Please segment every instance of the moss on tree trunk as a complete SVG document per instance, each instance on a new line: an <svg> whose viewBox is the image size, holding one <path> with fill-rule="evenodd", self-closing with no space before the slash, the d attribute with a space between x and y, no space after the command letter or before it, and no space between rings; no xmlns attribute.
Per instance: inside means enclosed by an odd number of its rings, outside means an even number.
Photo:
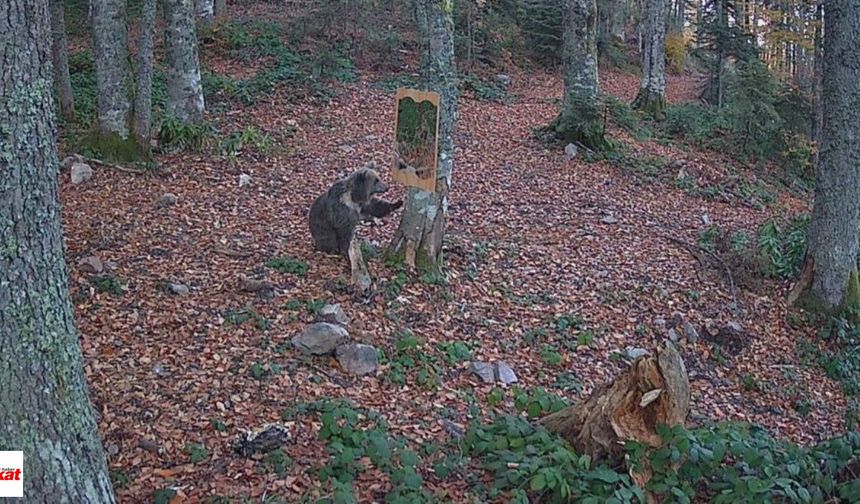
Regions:
<svg viewBox="0 0 860 504"><path fill-rule="evenodd" d="M823 124L820 153L818 162L813 210L809 228L807 254L802 274L789 299L799 305L815 311L832 314L844 311L856 312L860 306L860 287L857 268L858 244L860 237L860 168L860 124L855 116L860 107L860 53L856 49L860 43L860 11L857 0L837 0L826 4L825 15L823 73L827 78L823 80Z"/></svg>
<svg viewBox="0 0 860 504"><path fill-rule="evenodd" d="M48 4L45 0L4 0L0 5L0 68L4 68L4 79L0 80L0 255L0 441L0 450L24 450L24 496L27 503L110 503L115 502L93 409L89 400L81 350L70 299L58 197L58 163L54 132L56 127L52 100L51 45Z"/></svg>

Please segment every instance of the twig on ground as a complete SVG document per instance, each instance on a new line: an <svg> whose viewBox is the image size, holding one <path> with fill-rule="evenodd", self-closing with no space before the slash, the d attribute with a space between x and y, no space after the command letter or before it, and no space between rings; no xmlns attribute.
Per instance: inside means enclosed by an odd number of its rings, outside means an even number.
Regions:
<svg viewBox="0 0 860 504"><path fill-rule="evenodd" d="M79 156L83 159L89 162L114 169L119 171L141 175L147 173L145 170L130 168L126 167L116 164L107 162L94 158L83 156Z"/></svg>
<svg viewBox="0 0 860 504"><path fill-rule="evenodd" d="M698 256L697 251L702 253L706 256L719 264L724 270L726 274L730 288L733 302L731 308L732 312L736 312L738 308L737 291L735 283L729 267L722 258L702 246L690 243L668 235L663 234L663 237L671 242L681 246L696 257L701 262Z"/></svg>

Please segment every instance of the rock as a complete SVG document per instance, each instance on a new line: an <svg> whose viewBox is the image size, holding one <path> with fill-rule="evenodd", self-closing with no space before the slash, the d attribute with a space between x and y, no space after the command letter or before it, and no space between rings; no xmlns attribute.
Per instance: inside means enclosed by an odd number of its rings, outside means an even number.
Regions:
<svg viewBox="0 0 860 504"><path fill-rule="evenodd" d="M370 374L376 371L378 367L378 353L375 347L363 344L349 344L338 346L335 353L339 363L344 370L351 374L360 376Z"/></svg>
<svg viewBox="0 0 860 504"><path fill-rule="evenodd" d="M685 337L689 343L696 343L699 339L699 335L697 331L693 325L688 321L683 321L683 331Z"/></svg>
<svg viewBox="0 0 860 504"><path fill-rule="evenodd" d="M77 161L72 164L70 174L72 185L78 185L92 178L93 174L92 168L88 164Z"/></svg>
<svg viewBox="0 0 860 504"><path fill-rule="evenodd" d="M566 159L571 160L575 158L578 154L578 149L576 145L572 143L568 143L564 150Z"/></svg>
<svg viewBox="0 0 860 504"><path fill-rule="evenodd" d="M244 174L240 174L239 179L239 188L244 187L250 184L251 182L251 176L243 173Z"/></svg>
<svg viewBox="0 0 860 504"><path fill-rule="evenodd" d="M349 323L349 319L339 304L325 304L319 311L317 317L318 321L342 325L340 326L348 327Z"/></svg>
<svg viewBox="0 0 860 504"><path fill-rule="evenodd" d="M443 428L453 439L458 441L463 439L465 436L465 429L463 426L453 422L450 420L443 418L440 421Z"/></svg>
<svg viewBox="0 0 860 504"><path fill-rule="evenodd" d="M330 354L343 342L350 336L344 327L324 322L318 322L308 326L300 333L292 338L292 344L305 352L315 355L325 355Z"/></svg>
<svg viewBox="0 0 860 504"><path fill-rule="evenodd" d="M497 82L503 86L506 87L510 85L512 81L512 77L510 75L504 74L497 74L495 77L496 82Z"/></svg>
<svg viewBox="0 0 860 504"><path fill-rule="evenodd" d="M169 292L175 295L186 295L190 293L190 289L186 285L179 283L168 282L166 285L168 292Z"/></svg>
<svg viewBox="0 0 860 504"><path fill-rule="evenodd" d="M667 324L665 319L661 317L659 317L654 320L654 326L656 331L660 334L666 334Z"/></svg>
<svg viewBox="0 0 860 504"><path fill-rule="evenodd" d="M264 279L259 279L245 278L243 277L240 282L240 287L242 291L254 293L262 297L269 298L273 296L275 287L273 283Z"/></svg>
<svg viewBox="0 0 860 504"><path fill-rule="evenodd" d="M161 208L174 205L178 202L178 197L174 194L168 192L161 196L156 203L157 207Z"/></svg>
<svg viewBox="0 0 860 504"><path fill-rule="evenodd" d="M70 170L73 164L78 163L85 163L86 161L81 155L77 154L73 154L66 157L61 161L60 165L62 169L66 170Z"/></svg>
<svg viewBox="0 0 860 504"><path fill-rule="evenodd" d="M100 259L94 256L88 256L78 261L78 265L81 271L86 273L95 274L101 274L104 270L104 265Z"/></svg>
<svg viewBox="0 0 860 504"><path fill-rule="evenodd" d="M471 362L470 371L475 374L480 378L483 383L493 383L495 380L495 370L493 365L489 363L477 361Z"/></svg>
<svg viewBox="0 0 860 504"><path fill-rule="evenodd" d="M350 145L346 144L342 144L338 146L340 150L345 153L350 153L354 152L355 148Z"/></svg>
<svg viewBox="0 0 860 504"><path fill-rule="evenodd" d="M710 226L712 223L708 213L706 212L701 216L701 220L704 226Z"/></svg>
<svg viewBox="0 0 860 504"><path fill-rule="evenodd" d="M680 337L675 329L676 328L670 328L668 331L667 336L672 343L677 343L680 341Z"/></svg>
<svg viewBox="0 0 860 504"><path fill-rule="evenodd" d="M286 426L279 424L267 424L253 431L246 431L239 435L233 442L233 449L244 456L249 456L260 453L267 453L280 448L291 439L291 434L289 430Z"/></svg>
<svg viewBox="0 0 860 504"><path fill-rule="evenodd" d="M517 377L514 371L507 363L503 361L498 361L495 366L495 378L500 382L505 385L509 385L518 381Z"/></svg>
<svg viewBox="0 0 860 504"><path fill-rule="evenodd" d="M609 215L606 215L608 216L604 216L601 220L601 223L609 225L618 223L618 219L613 216Z"/></svg>
<svg viewBox="0 0 860 504"><path fill-rule="evenodd" d="M138 444L139 447L151 453L157 454L161 451L158 444L154 441L150 439L146 438L142 438Z"/></svg>
<svg viewBox="0 0 860 504"><path fill-rule="evenodd" d="M163 377L167 375L166 371L163 364L164 363L158 362L153 366L152 370L153 374L154 374L158 377Z"/></svg>
<svg viewBox="0 0 860 504"><path fill-rule="evenodd" d="M633 360L646 355L649 355L649 353L646 349L638 347L629 347L625 350L624 354L628 359Z"/></svg>
<svg viewBox="0 0 860 504"><path fill-rule="evenodd" d="M679 170L683 169L686 165L686 162L683 160L674 160L669 163L667 167L671 170Z"/></svg>
<svg viewBox="0 0 860 504"><path fill-rule="evenodd" d="M743 327L738 322L734 321L731 321L726 324L726 329L732 332L737 333L743 333L744 331Z"/></svg>

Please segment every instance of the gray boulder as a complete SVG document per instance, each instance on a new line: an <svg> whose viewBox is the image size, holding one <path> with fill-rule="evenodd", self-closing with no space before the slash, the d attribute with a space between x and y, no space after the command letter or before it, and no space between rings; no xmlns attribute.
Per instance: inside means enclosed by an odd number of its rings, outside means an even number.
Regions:
<svg viewBox="0 0 860 504"><path fill-rule="evenodd" d="M325 355L330 354L342 343L349 338L348 332L342 327L337 325L324 322L320 322L309 325L300 333L292 338L292 344L303 351L315 355Z"/></svg>
<svg viewBox="0 0 860 504"><path fill-rule="evenodd" d="M92 178L93 174L93 170L90 165L82 162L74 162L71 166L70 174L72 185L78 185Z"/></svg>
<svg viewBox="0 0 860 504"><path fill-rule="evenodd" d="M344 370L351 374L360 376L374 373L378 367L378 353L375 347L363 344L347 344L337 347L336 354L339 363Z"/></svg>
<svg viewBox="0 0 860 504"><path fill-rule="evenodd" d="M318 321L326 322L336 324L346 327L349 325L349 319L339 304L327 304L321 308L318 313Z"/></svg>
<svg viewBox="0 0 860 504"><path fill-rule="evenodd" d="M509 385L518 381L517 377L514 371L507 363L503 361L498 361L495 366L495 378L500 382L505 385Z"/></svg>
<svg viewBox="0 0 860 504"><path fill-rule="evenodd" d="M493 365L489 363L485 362L475 361L471 363L470 368L471 372L478 376L483 383L494 383L495 379L495 370Z"/></svg>

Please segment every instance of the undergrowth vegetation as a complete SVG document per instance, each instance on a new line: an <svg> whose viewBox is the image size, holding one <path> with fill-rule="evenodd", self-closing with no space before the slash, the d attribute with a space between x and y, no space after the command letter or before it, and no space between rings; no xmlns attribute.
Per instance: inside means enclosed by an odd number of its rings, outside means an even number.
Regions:
<svg viewBox="0 0 860 504"><path fill-rule="evenodd" d="M664 444L655 450L630 442L624 449L634 474L650 467L652 475L644 489L637 486L624 466L597 462L577 453L567 442L520 415L502 414L483 419L474 417L464 435L445 443L416 443L391 432L383 415L339 399L299 404L282 412L286 420L309 414L318 419L319 437L328 454L328 461L316 469L321 491L329 496L318 502L358 502L352 483L368 470L377 470L388 479L385 501L390 503L443 502L444 495L433 495L425 486L426 477L441 481L451 478L469 478L472 498L479 502L502 499L508 502L645 503L647 492L666 502L781 502L802 503L825 502L856 502L860 497L860 480L855 475L857 459L860 454L860 434L850 433L806 448L773 438L766 430L743 422L711 425L689 430L681 428L657 428ZM281 453L264 459L273 467L280 467L279 459L289 459ZM477 467L489 473L489 482L474 474Z"/></svg>

